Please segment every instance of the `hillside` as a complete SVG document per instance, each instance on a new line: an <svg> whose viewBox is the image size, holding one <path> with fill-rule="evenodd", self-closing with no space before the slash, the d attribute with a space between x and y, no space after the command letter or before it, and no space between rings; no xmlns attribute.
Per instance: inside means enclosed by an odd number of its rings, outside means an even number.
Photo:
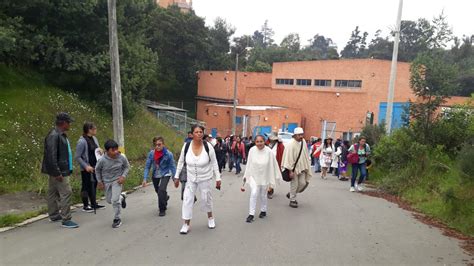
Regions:
<svg viewBox="0 0 474 266"><path fill-rule="evenodd" d="M47 179L40 171L43 149L43 142L44 138L53 125L56 112L64 111L69 112L75 120L68 134L74 152L75 144L82 133L82 126L85 121L91 121L97 124L98 130L98 138L101 145L109 138L113 138L112 123L112 116L94 103L82 100L76 95L48 85L38 73L28 70L12 70L0 64L0 194L25 191L44 193L47 186ZM134 118L124 121L125 127L125 142L126 154L132 165L132 173L125 187L132 187L138 185L142 179L143 160L151 147L151 141L154 135L161 135L165 137L167 146L175 153L180 148L183 137L159 122L153 116L145 110L140 110ZM76 202L79 196L80 178L79 166L75 164L75 171L71 182L74 192Z"/></svg>

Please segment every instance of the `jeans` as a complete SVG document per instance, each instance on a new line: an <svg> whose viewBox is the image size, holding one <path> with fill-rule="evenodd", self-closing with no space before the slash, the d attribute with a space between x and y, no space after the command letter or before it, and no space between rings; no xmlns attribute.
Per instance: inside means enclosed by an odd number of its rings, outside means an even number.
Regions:
<svg viewBox="0 0 474 266"><path fill-rule="evenodd" d="M164 176L160 178L152 178L153 183L156 194L157 192L158 198L158 207L160 211L165 211L167 208L168 197L167 190L168 183L170 179L170 177L168 176Z"/></svg>
<svg viewBox="0 0 474 266"><path fill-rule="evenodd" d="M234 155L231 153L227 154L229 155L229 165L228 163L229 167L229 171L233 171L232 170L234 166Z"/></svg>
<svg viewBox="0 0 474 266"><path fill-rule="evenodd" d="M241 166L240 164L242 160L242 157L240 155L236 155L234 156L236 160L235 162L236 172L236 173L240 173L241 171Z"/></svg>
<svg viewBox="0 0 474 266"><path fill-rule="evenodd" d="M321 167L319 157L315 158L315 172L321 172Z"/></svg>
<svg viewBox="0 0 474 266"><path fill-rule="evenodd" d="M94 208L97 204L96 199L96 193L97 183L96 178L94 173L89 173L86 171L81 171L82 184L81 191L81 195L84 208L89 206L89 199L90 201L90 206Z"/></svg>
<svg viewBox="0 0 474 266"><path fill-rule="evenodd" d="M364 179L366 176L367 172L366 167L366 163L358 164L352 164L352 171L351 186L352 188L355 184L355 182L359 171L360 169L360 174L359 178L358 183L359 184L363 183Z"/></svg>

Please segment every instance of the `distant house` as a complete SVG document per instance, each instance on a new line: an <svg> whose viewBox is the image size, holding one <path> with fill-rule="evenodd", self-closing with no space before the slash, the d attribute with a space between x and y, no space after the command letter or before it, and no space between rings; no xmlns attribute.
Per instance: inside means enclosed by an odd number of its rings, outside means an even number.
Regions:
<svg viewBox="0 0 474 266"><path fill-rule="evenodd" d="M189 12L192 8L192 0L156 0L157 4L161 7L163 8L167 8L170 6L174 5L178 6L181 10L183 12Z"/></svg>

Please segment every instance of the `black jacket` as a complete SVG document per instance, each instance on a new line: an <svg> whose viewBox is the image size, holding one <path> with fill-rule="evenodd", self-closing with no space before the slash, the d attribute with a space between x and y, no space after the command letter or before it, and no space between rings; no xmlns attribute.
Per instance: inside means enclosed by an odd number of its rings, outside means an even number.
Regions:
<svg viewBox="0 0 474 266"><path fill-rule="evenodd" d="M44 146L44 156L42 166L42 172L51 176L69 176L73 172L69 170L69 163L68 142L66 134L55 127L55 129L51 130L45 139Z"/></svg>

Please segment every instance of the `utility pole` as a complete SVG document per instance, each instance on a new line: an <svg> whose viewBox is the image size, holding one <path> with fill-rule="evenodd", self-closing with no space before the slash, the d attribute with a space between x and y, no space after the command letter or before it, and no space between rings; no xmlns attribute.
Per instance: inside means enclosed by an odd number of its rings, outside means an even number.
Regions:
<svg viewBox="0 0 474 266"><path fill-rule="evenodd" d="M394 39L394 44L392 58L390 78L388 91L387 108L386 117L385 122L386 120L386 126L387 134L390 134L392 129L391 127L392 121L393 106L394 92L395 80L396 82L397 69L398 49L400 37L401 23L402 10L403 4L403 0L399 0L399 5L397 17L395 34Z"/></svg>
<svg viewBox="0 0 474 266"><path fill-rule="evenodd" d="M232 126L232 135L234 135L235 137L236 131L236 114L237 96L237 86L238 70L239 54L236 50L236 63L235 68L234 87L233 106Z"/></svg>
<svg viewBox="0 0 474 266"><path fill-rule="evenodd" d="M109 39L110 54L111 60L110 64L111 76L112 103L113 113L113 123L114 139L118 142L119 146L119 150L123 153L125 153L124 138L123 120L122 105L121 89L120 70L119 58L118 45L117 28L116 7L116 0L107 0L108 10L108 17Z"/></svg>

